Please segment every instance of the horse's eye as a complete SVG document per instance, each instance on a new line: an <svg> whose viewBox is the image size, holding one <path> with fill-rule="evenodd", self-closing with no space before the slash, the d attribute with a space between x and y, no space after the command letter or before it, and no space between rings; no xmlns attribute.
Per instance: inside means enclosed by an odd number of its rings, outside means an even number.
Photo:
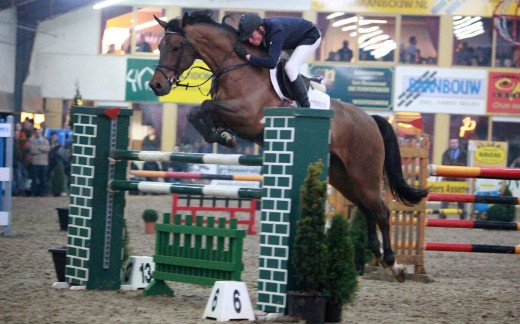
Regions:
<svg viewBox="0 0 520 324"><path fill-rule="evenodd" d="M176 46L172 48L173 53L174 52L179 50L181 48L177 46Z"/></svg>

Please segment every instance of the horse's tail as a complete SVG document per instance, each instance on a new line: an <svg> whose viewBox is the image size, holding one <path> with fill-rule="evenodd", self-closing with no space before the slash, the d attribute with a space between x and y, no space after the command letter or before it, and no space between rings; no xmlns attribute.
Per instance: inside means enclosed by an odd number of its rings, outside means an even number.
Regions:
<svg viewBox="0 0 520 324"><path fill-rule="evenodd" d="M397 138L393 129L386 119L380 116L374 115L373 118L376 122L383 137L385 149L384 172L386 176L390 190L396 199L406 205L411 205L419 203L422 199L428 195L428 190L409 186L404 179L401 161L401 157Z"/></svg>

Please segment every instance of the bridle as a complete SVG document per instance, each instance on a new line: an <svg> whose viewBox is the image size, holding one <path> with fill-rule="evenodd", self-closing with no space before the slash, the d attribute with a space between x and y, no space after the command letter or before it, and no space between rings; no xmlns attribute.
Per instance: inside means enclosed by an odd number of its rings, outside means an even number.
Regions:
<svg viewBox="0 0 520 324"><path fill-rule="evenodd" d="M167 65L161 64L156 64L155 69L160 72L170 85L170 86L179 85L181 81L176 77L180 75L179 70L182 59L186 45L189 45L194 52L195 50L192 44L188 41L186 37L183 33L165 30L163 34L174 34L182 36L183 40L181 44L180 53L178 57L177 61L174 66ZM167 74L162 70L164 69L169 70L173 72L171 78L168 78Z"/></svg>
<svg viewBox="0 0 520 324"><path fill-rule="evenodd" d="M174 34L182 36L183 40L181 44L180 53L174 66L161 64L155 65L155 69L160 72L172 87L177 86L188 88L196 87L200 90L202 86L210 80L212 80L212 84L209 93L216 92L214 91L218 86L218 78L223 74L242 67L248 65L249 62L222 68L224 64L234 51L232 48L226 55L224 59L219 65L214 73L199 85L181 84L182 81L175 76L180 76L180 66L186 45L189 45L194 52L195 50L194 45L190 43L184 33L165 30L163 34ZM164 69L169 70L173 72L173 75L169 79ZM192 67L192 69L196 68L212 72L210 69L199 67ZM191 68L190 70L184 79L188 78Z"/></svg>

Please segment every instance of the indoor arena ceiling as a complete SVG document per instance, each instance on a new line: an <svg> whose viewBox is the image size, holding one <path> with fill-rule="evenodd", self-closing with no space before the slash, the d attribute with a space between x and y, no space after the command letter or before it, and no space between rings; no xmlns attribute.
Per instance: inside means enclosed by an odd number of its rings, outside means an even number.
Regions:
<svg viewBox="0 0 520 324"><path fill-rule="evenodd" d="M19 20L33 20L39 22L67 12L72 11L78 8L98 2L100 0L0 0L0 10L2 10L13 7L17 7L17 15Z"/></svg>

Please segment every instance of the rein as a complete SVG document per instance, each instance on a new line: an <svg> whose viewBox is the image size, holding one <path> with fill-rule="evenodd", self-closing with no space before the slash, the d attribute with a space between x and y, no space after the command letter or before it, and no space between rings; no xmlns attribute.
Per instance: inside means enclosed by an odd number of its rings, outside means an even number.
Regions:
<svg viewBox="0 0 520 324"><path fill-rule="evenodd" d="M205 71L212 72L210 69L202 67L192 67L183 79L177 79L176 75L180 75L179 71L186 44L188 44L195 52L194 46L189 42L184 33L169 31L164 31L164 34L174 34L181 35L183 39L180 53L175 66L159 64L155 65L155 69L159 71L172 87L182 87L186 89L191 88L198 88L201 93L206 96L216 91L218 87L218 78L228 72L247 66L250 62L247 62L222 68L224 64L231 56L234 50L232 49L228 52L223 60L216 69L216 72L212 73L208 78L198 85L191 85L188 83L181 83L188 78L192 70L197 68ZM210 80L212 80L211 86L209 92L204 94L200 88ZM161 69L167 69L173 72L172 78L168 78L167 74Z"/></svg>

